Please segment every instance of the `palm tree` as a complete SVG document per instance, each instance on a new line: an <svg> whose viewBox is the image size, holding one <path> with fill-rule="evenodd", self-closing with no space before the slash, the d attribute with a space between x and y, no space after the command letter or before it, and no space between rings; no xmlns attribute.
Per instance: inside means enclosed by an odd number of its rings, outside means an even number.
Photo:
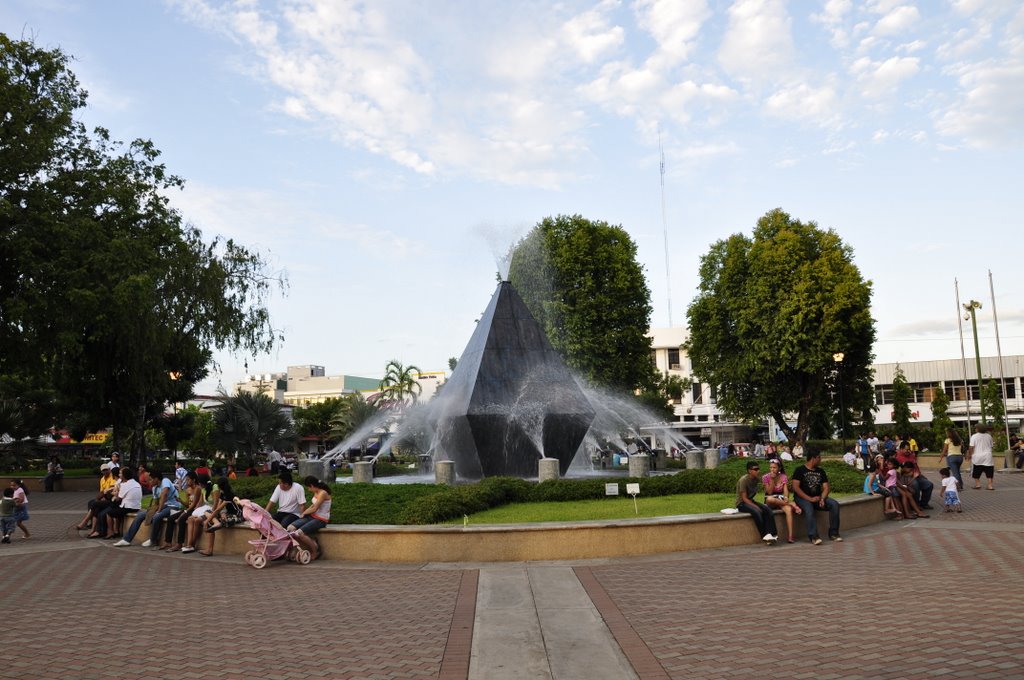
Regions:
<svg viewBox="0 0 1024 680"><path fill-rule="evenodd" d="M284 448L297 441L291 420L282 407L265 394L240 391L232 397L222 393L218 398L219 406L214 409L214 432L219 449L245 455L250 465L255 465L257 454L270 449Z"/></svg>
<svg viewBox="0 0 1024 680"><path fill-rule="evenodd" d="M422 386L417 379L421 369L413 365L404 366L400 361L392 359L387 365L384 376L379 385L380 393L380 400L388 405L401 409L406 403L407 398L411 398L414 404L422 390Z"/></svg>
<svg viewBox="0 0 1024 680"><path fill-rule="evenodd" d="M343 439L379 414L382 408L376 401L368 401L359 393L343 394L338 400L338 407L330 421L330 436L334 438Z"/></svg>

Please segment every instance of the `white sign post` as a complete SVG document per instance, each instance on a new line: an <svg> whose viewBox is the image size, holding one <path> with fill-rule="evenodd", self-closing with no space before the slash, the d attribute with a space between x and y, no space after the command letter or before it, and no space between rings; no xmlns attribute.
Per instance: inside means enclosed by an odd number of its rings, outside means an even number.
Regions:
<svg viewBox="0 0 1024 680"><path fill-rule="evenodd" d="M639 483L627 483L626 488L627 494L631 495L633 499L634 503L635 514L639 515L638 514L638 508L636 500L637 495L639 495L640 491L640 487Z"/></svg>
<svg viewBox="0 0 1024 680"><path fill-rule="evenodd" d="M606 496L619 496L619 487L618 483L605 483L605 490Z"/></svg>

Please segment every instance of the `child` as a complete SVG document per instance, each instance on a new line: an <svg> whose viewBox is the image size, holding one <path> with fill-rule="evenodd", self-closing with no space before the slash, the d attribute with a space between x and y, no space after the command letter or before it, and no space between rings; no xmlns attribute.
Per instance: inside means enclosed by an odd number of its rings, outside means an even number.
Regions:
<svg viewBox="0 0 1024 680"><path fill-rule="evenodd" d="M954 508L958 513L962 512L962 508L958 492L958 485L956 479L951 476L951 469L948 467L942 467L939 471L942 478L941 483L944 491L943 495L945 508L945 512L952 512Z"/></svg>
<svg viewBox="0 0 1024 680"><path fill-rule="evenodd" d="M903 498L898 487L898 473L896 470L896 464L894 459L888 459L884 461L884 488L888 494L886 501L886 512L892 512L895 519L902 520L904 516Z"/></svg>
<svg viewBox="0 0 1024 680"><path fill-rule="evenodd" d="M0 539L0 543L11 543L10 537L15 528L16 522L14 516L15 509L14 492L13 488L6 488L3 492L3 496L0 500L0 531L2 531L2 539Z"/></svg>

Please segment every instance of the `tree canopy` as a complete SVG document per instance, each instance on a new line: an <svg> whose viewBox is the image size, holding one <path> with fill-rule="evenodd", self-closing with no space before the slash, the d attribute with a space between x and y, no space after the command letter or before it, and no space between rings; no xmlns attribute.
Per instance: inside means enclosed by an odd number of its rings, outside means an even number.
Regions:
<svg viewBox="0 0 1024 680"><path fill-rule="evenodd" d="M562 216L544 218L516 247L511 262L508 277L546 333L552 345L569 365L593 384L620 389L653 388L656 378L651 356L651 341L647 335L651 313L650 295L642 267L636 259L636 245L623 227L586 219L578 215Z"/></svg>
<svg viewBox="0 0 1024 680"><path fill-rule="evenodd" d="M159 161L159 153L147 139L121 144L100 127L90 132L74 117L88 97L68 67L68 57L58 49L48 50L0 34L0 347L0 397L17 400L29 410L38 410L39 403L27 403L24 394L51 394L50 424L82 423L89 431L113 425L115 441L122 445L130 434L139 446L145 424L162 414L167 402L187 400L195 383L207 376L213 349L253 352L267 351L277 339L265 305L275 283L284 284L283 277L269 271L263 258L235 242L216 238L208 241L171 206L166 194L184 185Z"/></svg>
<svg viewBox="0 0 1024 680"><path fill-rule="evenodd" d="M699 292L687 310L690 335L686 345L695 374L701 381L718 386L717 405L729 415L754 422L772 416L791 441L805 441L813 405L827 403L830 413L836 413L841 380L845 409L855 411L871 407L871 367L875 328L870 313L871 282L864 280L853 260L853 252L832 229L821 229L813 222L799 222L778 208L759 219L751 237L739 233L714 243L701 260ZM787 425L787 415L795 416L796 428Z"/></svg>

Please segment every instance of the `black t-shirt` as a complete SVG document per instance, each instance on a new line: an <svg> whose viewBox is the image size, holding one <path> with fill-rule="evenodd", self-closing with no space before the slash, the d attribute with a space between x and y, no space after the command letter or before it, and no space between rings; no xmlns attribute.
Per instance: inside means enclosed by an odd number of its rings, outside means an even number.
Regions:
<svg viewBox="0 0 1024 680"><path fill-rule="evenodd" d="M796 469L793 475L793 481L799 481L801 491L808 496L812 497L821 495L823 490L823 485L829 481L826 472L819 466L811 469L803 465Z"/></svg>

